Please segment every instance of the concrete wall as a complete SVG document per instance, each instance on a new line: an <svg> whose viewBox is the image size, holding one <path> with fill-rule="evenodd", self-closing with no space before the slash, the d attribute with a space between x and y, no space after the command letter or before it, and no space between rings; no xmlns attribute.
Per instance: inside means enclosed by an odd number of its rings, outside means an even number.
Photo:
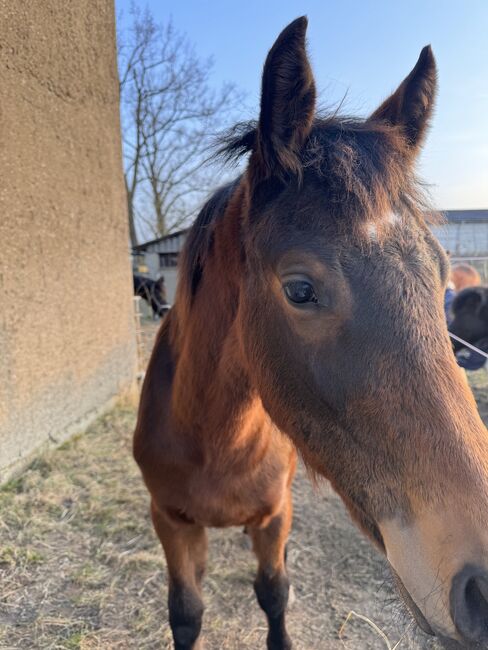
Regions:
<svg viewBox="0 0 488 650"><path fill-rule="evenodd" d="M132 382L136 359L128 237L120 147L114 16L112 0L85 0L76 3L63 0L0 0L0 461L0 483L36 449L49 440L59 442L82 427Z"/></svg>

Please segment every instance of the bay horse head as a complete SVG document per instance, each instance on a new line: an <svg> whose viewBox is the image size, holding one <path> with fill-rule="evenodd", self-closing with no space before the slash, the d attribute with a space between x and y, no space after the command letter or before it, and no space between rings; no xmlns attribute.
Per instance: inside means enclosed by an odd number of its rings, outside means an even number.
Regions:
<svg viewBox="0 0 488 650"><path fill-rule="evenodd" d="M443 297L450 270L446 256L429 229L414 169L433 109L436 86L436 64L430 47L425 47L411 73L367 120L317 115L314 79L305 46L306 18L298 18L283 31L268 54L263 73L259 123L227 142L227 154L250 153L247 169L232 190L226 213L226 281L234 284L236 299L235 326L249 376L274 422L292 438L310 468L330 481L357 523L387 557L404 600L423 629L461 647L488 647L488 438L466 380L455 361L444 318Z"/></svg>

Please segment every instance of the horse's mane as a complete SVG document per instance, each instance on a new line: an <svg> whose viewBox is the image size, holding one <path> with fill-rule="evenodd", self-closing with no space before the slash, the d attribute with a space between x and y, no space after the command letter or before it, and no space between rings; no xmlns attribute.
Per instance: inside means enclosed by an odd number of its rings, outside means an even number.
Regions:
<svg viewBox="0 0 488 650"><path fill-rule="evenodd" d="M224 214L230 198L239 182L240 177L216 190L203 207L189 230L179 261L179 278L176 299L176 307L179 321L185 321L191 305L192 300L202 276L204 265L213 245L214 224L216 220ZM173 332L174 337L178 336L178 332ZM178 326L174 320L174 327Z"/></svg>
<svg viewBox="0 0 488 650"><path fill-rule="evenodd" d="M436 212L430 208L424 189L414 173L412 157L405 139L399 129L384 122L345 117L335 115L316 118L310 134L301 154L301 163L304 174L309 170L323 179L323 189L326 193L325 199L330 207L331 217L351 228L366 221L372 223L382 220L386 211L391 210L422 221L437 221ZM204 205L189 232L180 260L180 277L177 298L179 311L188 313L194 295L201 278L206 259L212 249L214 222L224 214L230 198L241 179L240 175L236 180L218 189ZM257 122L242 122L237 124L220 138L216 148L216 156L228 163L236 163L254 151L257 143Z"/></svg>
<svg viewBox="0 0 488 650"><path fill-rule="evenodd" d="M213 240L213 223L218 217L223 215L233 191L238 181L234 181L219 188L210 198L205 204L198 215L189 232L185 245L181 270L182 276L186 278L190 285L190 291L193 295L201 277L206 257L212 246Z"/></svg>

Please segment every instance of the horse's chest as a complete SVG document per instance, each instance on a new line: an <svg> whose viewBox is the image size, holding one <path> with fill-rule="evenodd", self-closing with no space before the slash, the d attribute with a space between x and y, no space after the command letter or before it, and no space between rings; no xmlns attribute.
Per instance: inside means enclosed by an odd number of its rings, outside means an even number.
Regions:
<svg viewBox="0 0 488 650"><path fill-rule="evenodd" d="M258 471L243 473L230 468L228 471L212 466L195 467L181 475L180 480L166 495L165 501L173 517L211 527L222 527L236 525L262 525L280 509L286 489L288 474L284 466L280 470L265 463Z"/></svg>
<svg viewBox="0 0 488 650"><path fill-rule="evenodd" d="M236 525L262 525L281 508L294 462L294 453L290 443L277 432L259 403L251 406L243 415L239 428L233 427L231 422L217 434L217 428L210 427L208 432L202 427L197 437L192 432L167 430L149 460L154 472L145 472L146 480L160 507L165 508L174 518L211 527L220 527Z"/></svg>
<svg viewBox="0 0 488 650"><path fill-rule="evenodd" d="M220 477L211 472L204 471L195 473L190 483L188 493L189 498L188 509L196 520L205 525L218 527L230 525L260 525L262 521L271 517L280 506L286 483L286 477L282 473L273 477L271 481L258 473L251 478L244 475L227 475Z"/></svg>

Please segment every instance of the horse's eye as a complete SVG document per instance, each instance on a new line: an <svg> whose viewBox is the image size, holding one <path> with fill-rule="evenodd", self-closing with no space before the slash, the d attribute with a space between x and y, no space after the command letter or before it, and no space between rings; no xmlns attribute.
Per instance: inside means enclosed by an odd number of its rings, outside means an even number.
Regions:
<svg viewBox="0 0 488 650"><path fill-rule="evenodd" d="M287 282L283 285L284 291L287 298L291 303L299 304L312 303L317 303L318 301L312 284L304 280L292 280Z"/></svg>

